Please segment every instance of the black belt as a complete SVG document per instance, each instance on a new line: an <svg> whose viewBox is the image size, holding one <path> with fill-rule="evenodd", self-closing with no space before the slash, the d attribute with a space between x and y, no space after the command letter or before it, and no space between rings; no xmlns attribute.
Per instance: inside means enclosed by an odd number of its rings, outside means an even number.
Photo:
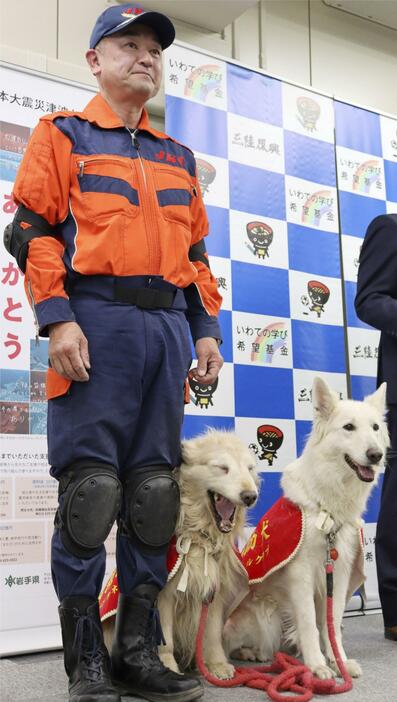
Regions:
<svg viewBox="0 0 397 702"><path fill-rule="evenodd" d="M115 301L132 304L144 309L165 308L170 308L173 306L176 290L170 291L148 287L144 288L135 288L122 285L117 280L115 284L114 297Z"/></svg>
<svg viewBox="0 0 397 702"><path fill-rule="evenodd" d="M129 304L145 309L167 309L186 310L186 302L183 289L177 287L158 276L154 277L148 276L108 276L104 275L82 276L77 275L72 278L68 278L65 283L65 290L72 300L81 297L90 297Z"/></svg>

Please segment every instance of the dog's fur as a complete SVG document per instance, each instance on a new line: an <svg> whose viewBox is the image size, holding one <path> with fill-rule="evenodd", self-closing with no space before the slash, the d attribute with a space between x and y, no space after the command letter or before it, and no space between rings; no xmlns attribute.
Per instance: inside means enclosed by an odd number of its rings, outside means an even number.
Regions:
<svg viewBox="0 0 397 702"><path fill-rule="evenodd" d="M319 678L330 678L338 672L328 637L326 621L326 594L324 564L326 556L326 537L316 524L320 511L326 511L335 521L336 545L339 556L335 562L333 611L337 643L342 657L350 674L355 677L361 675L361 668L354 659L348 660L342 646L341 622L346 601L351 594L349 584L357 551L357 527L372 488L376 483L384 462L389 441L385 420L385 384L362 402L339 399L321 378L315 378L313 386L314 423L312 431L302 455L285 469L282 479L283 494L305 512L305 535L301 546L294 558L282 568L251 588L250 592L226 623L224 631L225 650L236 657L253 660L270 660L279 649L294 643L305 663Z"/></svg>
<svg viewBox="0 0 397 702"><path fill-rule="evenodd" d="M257 498L259 485L254 456L236 435L231 432L209 430L206 434L182 442L182 465L175 471L181 494L181 508L175 536L180 537L182 549L190 546L181 566L159 594L158 603L162 628L166 645L159 647L160 657L166 666L176 671L187 668L194 660L196 638L203 601L215 592L210 608L203 645L204 660L210 672L220 678L234 677L234 668L227 660L222 644L222 631L228 612L235 598L241 598L248 590L248 580L245 570L233 552L233 548L244 527L247 507L253 505ZM109 648L113 635L114 620L106 620L104 624L105 639ZM218 504L227 516L223 521L215 515L214 500L210 495L222 496ZM188 575L186 591L178 590L178 583L187 576L184 570L187 566ZM231 510L235 506L233 517L229 519Z"/></svg>

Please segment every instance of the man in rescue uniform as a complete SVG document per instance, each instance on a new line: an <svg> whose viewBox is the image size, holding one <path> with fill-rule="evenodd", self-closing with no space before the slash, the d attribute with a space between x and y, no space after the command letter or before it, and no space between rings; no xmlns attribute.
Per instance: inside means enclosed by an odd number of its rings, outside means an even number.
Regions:
<svg viewBox="0 0 397 702"><path fill-rule="evenodd" d="M199 681L165 669L157 656L157 645L162 639L155 599L167 580L166 551L175 526L179 504L179 489L170 472L180 461L180 436L183 413L185 381L191 361L189 325L198 361L195 373L201 383L214 383L223 361L218 349L220 333L217 317L221 300L209 265L204 242L208 225L191 150L151 127L143 104L158 92L162 74L162 51L174 41L175 29L167 16L128 5L119 5L106 9L95 23L86 57L100 91L81 113L64 112L43 116L33 133L15 183L14 197L19 206L5 243L25 272L26 291L34 312L38 335L49 336L48 405L48 448L52 474L59 482L59 504L52 543L52 575L60 604L59 608L71 702L119 702L121 692L153 700L192 701L203 694ZM105 570L104 542L118 517L117 555L120 596L111 662L104 646L97 602Z"/></svg>

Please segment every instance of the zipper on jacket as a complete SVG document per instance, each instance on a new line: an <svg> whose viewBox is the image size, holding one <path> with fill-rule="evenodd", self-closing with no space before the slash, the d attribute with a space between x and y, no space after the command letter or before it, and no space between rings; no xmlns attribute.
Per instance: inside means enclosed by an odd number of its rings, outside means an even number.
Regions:
<svg viewBox="0 0 397 702"><path fill-rule="evenodd" d="M150 268L158 269L160 261L159 242L155 240L154 243L154 248L152 242L155 237L157 240L156 234L158 225L156 216L153 212L152 199L150 194L145 170L142 158L140 154L140 145L136 135L139 129L130 130L127 126L126 129L130 135L133 147L136 149L140 170L142 174L143 182L148 206L141 209L146 223L146 230L149 252Z"/></svg>
<svg viewBox="0 0 397 702"><path fill-rule="evenodd" d="M127 126L127 131L128 131L131 137L132 143L134 147L138 150L139 150L139 143L136 136L138 130L136 127L134 130L130 130Z"/></svg>
<svg viewBox="0 0 397 702"><path fill-rule="evenodd" d="M133 146L136 148L137 152L138 159L143 177L145 185L146 191L147 189L147 183L146 176L141 156L140 155L140 146L138 140L136 136L136 133L139 129L131 130L127 128L130 134Z"/></svg>
<svg viewBox="0 0 397 702"><path fill-rule="evenodd" d="M36 332L35 337L35 345L39 347L39 332L40 328L36 311L35 307L35 303L31 286L31 282L28 279L27 284L29 294L31 301L31 305L34 317L34 323Z"/></svg>

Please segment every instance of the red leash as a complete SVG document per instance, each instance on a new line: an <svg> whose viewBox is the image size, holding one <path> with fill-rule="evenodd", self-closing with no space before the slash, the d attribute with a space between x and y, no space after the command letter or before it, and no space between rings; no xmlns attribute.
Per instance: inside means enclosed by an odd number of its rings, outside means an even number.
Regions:
<svg viewBox="0 0 397 702"><path fill-rule="evenodd" d="M284 653L278 652L270 666L237 667L233 679L222 680L212 675L207 669L203 659L202 646L208 613L209 603L203 603L196 644L196 661L200 672L207 681L216 686L227 688L239 686L245 686L266 691L270 699L276 702L309 702L315 694L337 694L352 690L352 680L341 658L336 641L333 619L333 561L329 558L326 563L327 591L327 620L328 634L334 656L344 681L338 685L334 679L321 680L316 678L310 670L298 660ZM286 692L293 692L293 695L281 694Z"/></svg>

